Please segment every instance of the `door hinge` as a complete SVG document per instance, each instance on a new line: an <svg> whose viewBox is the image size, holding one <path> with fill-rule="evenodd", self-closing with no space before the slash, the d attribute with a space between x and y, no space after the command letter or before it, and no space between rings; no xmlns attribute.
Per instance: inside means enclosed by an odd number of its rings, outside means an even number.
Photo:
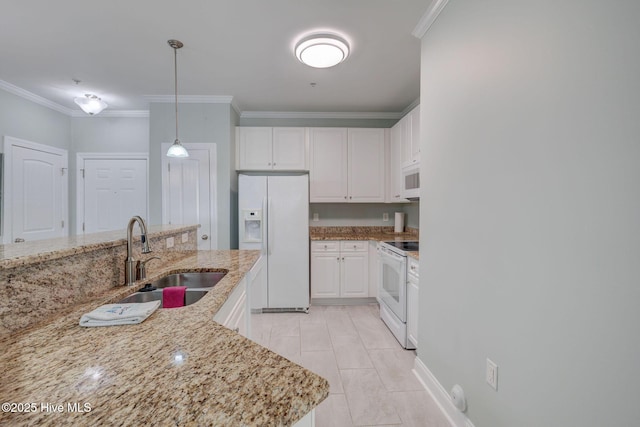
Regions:
<svg viewBox="0 0 640 427"><path fill-rule="evenodd" d="M85 176L85 169L81 168L83 169L80 169L80 170L82 174L82 177L84 180Z"/></svg>
<svg viewBox="0 0 640 427"><path fill-rule="evenodd" d="M167 164L168 168L168 172L170 173L170 163Z"/></svg>
<svg viewBox="0 0 640 427"><path fill-rule="evenodd" d="M61 228L64 228L65 223L63 219L61 222Z"/></svg>
<svg viewBox="0 0 640 427"><path fill-rule="evenodd" d="M85 229L85 224L83 221L82 226L82 230L84 233Z"/></svg>
<svg viewBox="0 0 640 427"><path fill-rule="evenodd" d="M61 176L64 176L65 172L65 170L68 168L61 168Z"/></svg>

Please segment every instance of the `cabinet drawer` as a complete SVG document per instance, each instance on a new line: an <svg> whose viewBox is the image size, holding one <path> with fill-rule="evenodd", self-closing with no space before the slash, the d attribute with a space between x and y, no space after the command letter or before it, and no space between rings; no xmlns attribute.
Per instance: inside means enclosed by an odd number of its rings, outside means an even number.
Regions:
<svg viewBox="0 0 640 427"><path fill-rule="evenodd" d="M339 252L339 241L311 241L311 252Z"/></svg>
<svg viewBox="0 0 640 427"><path fill-rule="evenodd" d="M368 251L368 241L340 241L340 248L342 252L357 252Z"/></svg>

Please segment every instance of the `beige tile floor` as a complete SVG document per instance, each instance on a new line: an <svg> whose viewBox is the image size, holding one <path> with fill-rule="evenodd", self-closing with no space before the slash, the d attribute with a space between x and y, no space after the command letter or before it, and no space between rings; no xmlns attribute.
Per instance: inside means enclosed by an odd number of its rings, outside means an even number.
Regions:
<svg viewBox="0 0 640 427"><path fill-rule="evenodd" d="M330 396L316 408L316 427L379 426L451 427L434 402L412 373L415 353L402 348L379 318L378 305L356 306L312 306L309 314L295 313L269 313L252 315L252 334L255 341L326 378L330 384Z"/></svg>

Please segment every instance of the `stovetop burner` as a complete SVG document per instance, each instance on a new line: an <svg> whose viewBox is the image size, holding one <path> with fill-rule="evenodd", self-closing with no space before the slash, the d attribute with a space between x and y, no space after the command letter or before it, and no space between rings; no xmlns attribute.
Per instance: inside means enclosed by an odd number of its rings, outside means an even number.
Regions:
<svg viewBox="0 0 640 427"><path fill-rule="evenodd" d="M404 242L396 241L386 241L388 242L384 242L384 243L395 247L401 250L406 251L419 251L419 242L417 241L402 241Z"/></svg>

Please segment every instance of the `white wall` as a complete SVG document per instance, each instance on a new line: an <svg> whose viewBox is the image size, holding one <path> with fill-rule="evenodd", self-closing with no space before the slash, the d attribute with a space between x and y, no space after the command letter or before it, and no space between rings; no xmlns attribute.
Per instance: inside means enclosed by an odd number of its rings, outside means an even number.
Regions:
<svg viewBox="0 0 640 427"><path fill-rule="evenodd" d="M421 236L425 236L421 246L419 357L448 391L458 382L468 395L468 416L477 427L525 426L640 426L640 308L640 2L633 0L606 2L591 0L540 1L486 0L451 0L422 41L421 86L422 138L422 183ZM499 365L499 384L497 393L484 382L485 359L489 357Z"/></svg>

